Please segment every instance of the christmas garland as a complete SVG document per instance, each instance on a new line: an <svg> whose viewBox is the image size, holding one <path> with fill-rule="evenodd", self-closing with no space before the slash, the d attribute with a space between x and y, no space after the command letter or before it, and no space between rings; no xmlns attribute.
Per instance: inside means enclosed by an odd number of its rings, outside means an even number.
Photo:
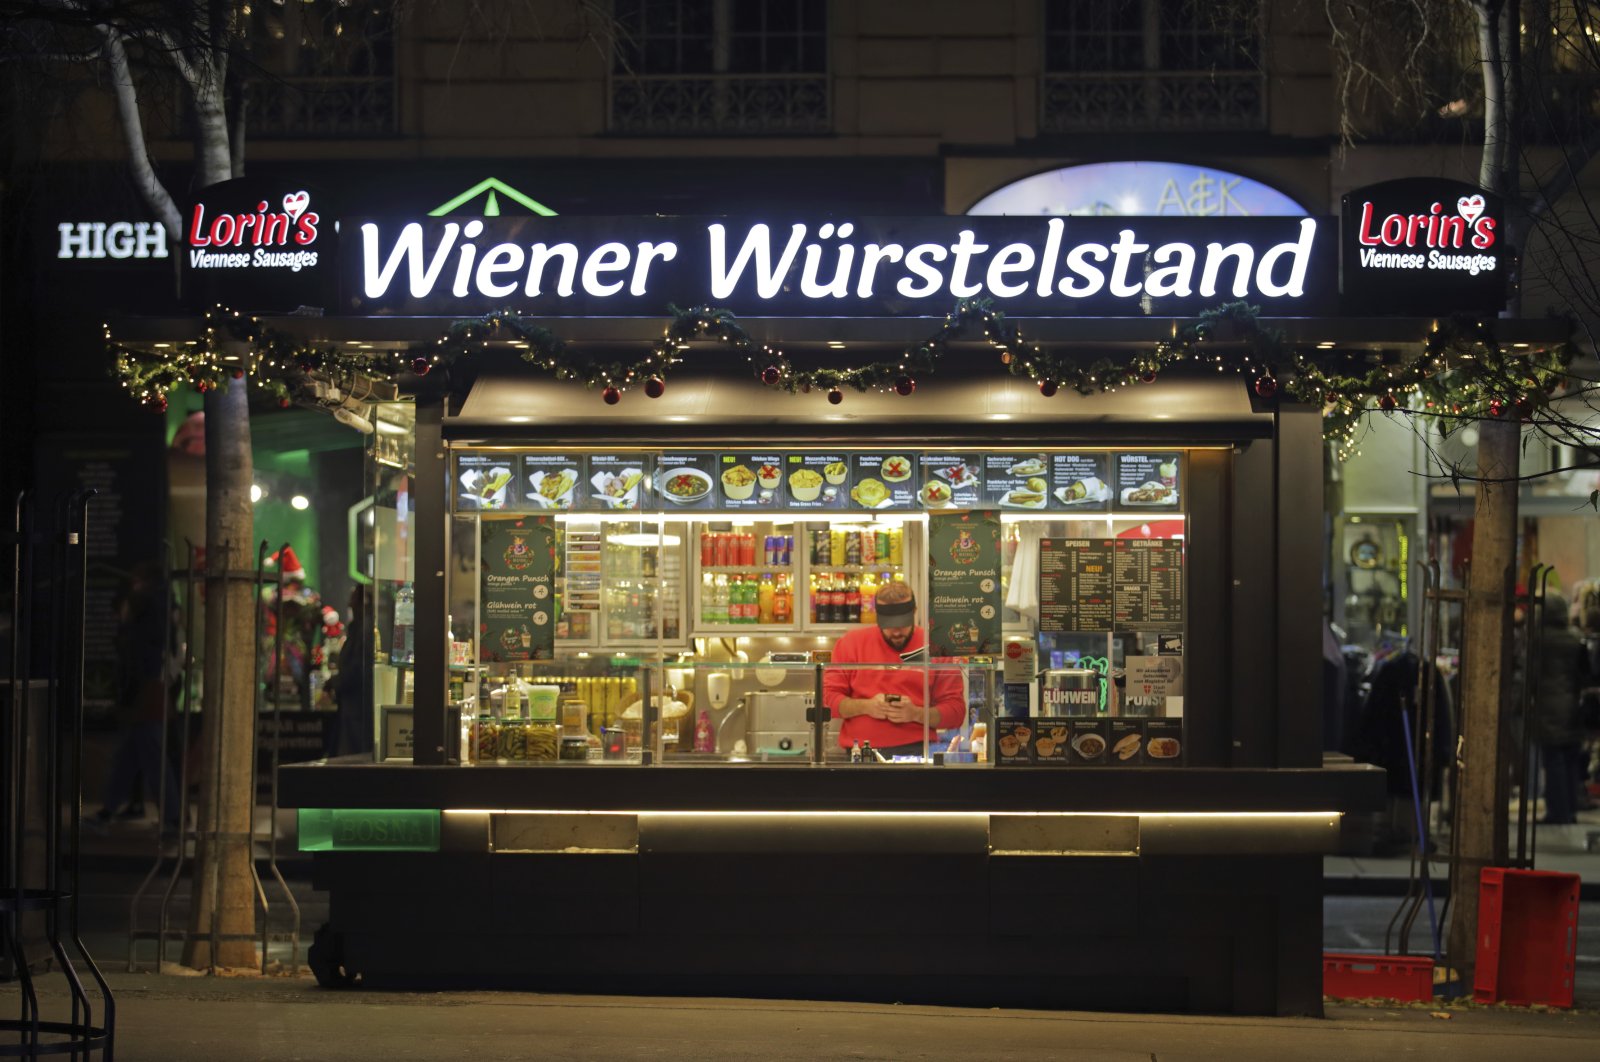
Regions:
<svg viewBox="0 0 1600 1062"><path fill-rule="evenodd" d="M934 376L951 343L974 339L987 342L1009 374L1030 379L1047 398L1065 387L1086 396L1153 381L1167 368L1187 362L1242 376L1262 399L1273 399L1281 386L1294 400L1323 405L1325 433L1342 459L1352 451L1360 421L1374 407L1383 412L1405 411L1431 417L1447 432L1454 420L1499 416L1508 410L1532 420L1565 381L1572 354L1566 344L1529 351L1520 343L1509 351L1496 341L1491 321L1465 318L1436 323L1420 354L1398 361L1381 359L1364 371L1350 372L1351 356L1326 346L1291 349L1281 331L1262 326L1257 309L1239 301L1212 309L1147 350L1085 363L1079 354L1044 349L986 300L962 300L932 334L891 357L849 367L801 367L780 349L752 337L727 310L704 306L672 310L661 337L634 361L602 358L577 350L533 319L505 311L451 323L435 343L401 352L354 351L327 344L309 344L221 306L207 313L201 338L178 346L117 344L105 329L116 376L134 397L163 411L171 389L188 384L203 392L247 378L282 407L297 399L314 400L329 381L350 391L354 380L395 382L404 375L421 376L507 342L527 362L557 379L599 389L611 405L635 385L653 399L664 394L667 376L694 342L715 342L742 355L754 376L766 385L793 394L823 390L834 405L842 401L845 389L913 394L919 379Z"/></svg>

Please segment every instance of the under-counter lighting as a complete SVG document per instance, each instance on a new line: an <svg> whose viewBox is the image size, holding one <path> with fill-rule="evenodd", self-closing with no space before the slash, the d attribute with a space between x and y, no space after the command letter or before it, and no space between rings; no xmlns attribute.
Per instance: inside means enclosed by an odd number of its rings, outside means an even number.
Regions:
<svg viewBox="0 0 1600 1062"><path fill-rule="evenodd" d="M510 423L528 423L531 421L531 417L526 415L513 415L505 418Z"/></svg>
<svg viewBox="0 0 1600 1062"><path fill-rule="evenodd" d="M1013 419L1013 415L1009 413L994 413L989 415L989 419L997 421L1003 421Z"/></svg>
<svg viewBox="0 0 1600 1062"><path fill-rule="evenodd" d="M842 341L828 341L827 346L832 349L846 349L846 343Z"/></svg>

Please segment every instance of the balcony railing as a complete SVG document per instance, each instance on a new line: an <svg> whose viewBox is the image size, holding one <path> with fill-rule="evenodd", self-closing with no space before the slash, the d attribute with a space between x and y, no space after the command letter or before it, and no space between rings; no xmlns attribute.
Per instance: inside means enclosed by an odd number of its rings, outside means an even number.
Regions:
<svg viewBox="0 0 1600 1062"><path fill-rule="evenodd" d="M262 79L251 83L249 93L248 136L265 139L329 139L391 136L397 132L397 95L393 77L294 77L279 79Z"/></svg>
<svg viewBox="0 0 1600 1062"><path fill-rule="evenodd" d="M610 128L613 133L660 136L814 134L831 130L831 97L829 76L822 74L791 75L616 75L610 80Z"/></svg>
<svg viewBox="0 0 1600 1062"><path fill-rule="evenodd" d="M1258 71L1157 71L1120 73L1052 74L1044 75L1041 105L1041 127L1045 133L1135 130L1191 131L1256 130L1266 126L1264 76Z"/></svg>

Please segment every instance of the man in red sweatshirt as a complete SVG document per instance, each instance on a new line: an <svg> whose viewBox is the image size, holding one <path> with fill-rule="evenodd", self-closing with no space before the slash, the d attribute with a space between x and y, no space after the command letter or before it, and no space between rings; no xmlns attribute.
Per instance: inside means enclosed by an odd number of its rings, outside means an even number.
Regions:
<svg viewBox="0 0 1600 1062"><path fill-rule="evenodd" d="M848 633L837 642L823 682L824 703L834 716L843 720L839 741L846 750L865 740L884 755L923 755L925 733L930 741L934 730L959 727L965 713L960 672L952 668L932 669L915 665L927 660L926 630L915 625L916 607L913 592L904 582L884 585L876 594L877 627L865 626Z"/></svg>

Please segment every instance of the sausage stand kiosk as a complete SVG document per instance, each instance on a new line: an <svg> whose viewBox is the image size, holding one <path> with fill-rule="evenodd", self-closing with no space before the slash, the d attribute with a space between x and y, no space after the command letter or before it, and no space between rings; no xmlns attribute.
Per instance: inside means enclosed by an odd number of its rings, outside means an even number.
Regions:
<svg viewBox="0 0 1600 1062"><path fill-rule="evenodd" d="M1322 412L1194 359L1084 398L1005 367L1047 349L1086 363L1153 347L1203 310L1238 298L1256 306L1295 343L1374 349L1420 336L1426 323L1338 315L1333 219L913 218L785 219L775 225L716 218L519 218L344 221L340 314L299 321L303 334L381 349L438 336L443 323L510 307L562 334L564 357L629 365L659 346L664 306L713 304L739 314L740 344L712 314L648 370L586 392L530 332L483 323L473 357L412 381L411 398L372 409L370 506L359 518L375 619L373 759L283 766L279 786L331 908L313 957L324 982L449 984L1272 1013L1321 1012L1321 855L1335 849L1342 815L1382 804L1382 772L1321 762ZM832 710L850 683L900 690L929 713L920 747L875 752ZM837 640L853 629L876 631L875 590L906 584L927 643L885 663L833 663ZM999 352L981 328L932 346L924 339L957 297L996 298L1035 344ZM818 368L878 362L895 371L864 392L809 387Z"/></svg>

